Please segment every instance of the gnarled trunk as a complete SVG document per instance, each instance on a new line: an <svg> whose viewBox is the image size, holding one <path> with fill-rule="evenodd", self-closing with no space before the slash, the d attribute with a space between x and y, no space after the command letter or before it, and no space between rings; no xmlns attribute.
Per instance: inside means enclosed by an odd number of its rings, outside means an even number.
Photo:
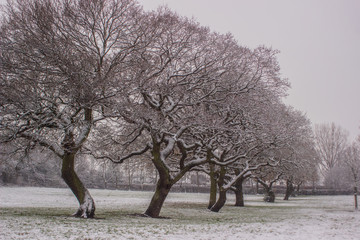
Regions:
<svg viewBox="0 0 360 240"><path fill-rule="evenodd" d="M161 209L166 198L172 186L169 181L165 180L160 177L160 178L156 186L156 188L155 192L147 209L144 214L145 215L150 217L155 218L159 217Z"/></svg>
<svg viewBox="0 0 360 240"><path fill-rule="evenodd" d="M245 178L242 177L238 179L234 185L234 190L233 188L235 195L236 199L235 202L235 206L243 207L244 205L243 187L243 182Z"/></svg>
<svg viewBox="0 0 360 240"><path fill-rule="evenodd" d="M74 194L78 201L80 205L78 211L73 215L77 217L88 218L93 218L95 214L95 205L94 201L89 192L85 187L77 175L74 168L75 158L75 153L66 153L62 159L62 177L71 190Z"/></svg>
<svg viewBox="0 0 360 240"><path fill-rule="evenodd" d="M295 189L292 182L289 180L287 180L286 183L286 190L284 198L284 200L289 200L289 198L294 191Z"/></svg>
<svg viewBox="0 0 360 240"><path fill-rule="evenodd" d="M220 169L219 179L218 180L219 196L216 202L210 209L210 210L214 212L219 212L221 208L225 205L226 201L226 193L228 189L224 189L223 186L225 182L225 180L226 168L222 166Z"/></svg>
<svg viewBox="0 0 360 240"><path fill-rule="evenodd" d="M264 201L267 202L274 203L275 201L275 193L270 189L269 189L265 191Z"/></svg>
<svg viewBox="0 0 360 240"><path fill-rule="evenodd" d="M210 193L209 200L208 209L212 209L210 208L216 203L217 187L217 182L215 177L214 164L210 164L210 175L209 173L210 179Z"/></svg>
<svg viewBox="0 0 360 240"><path fill-rule="evenodd" d="M272 185L278 180L281 175L277 175L279 176L277 177L268 184L264 181L259 178L256 179L258 183L259 183L263 186L264 190L264 196L263 200L266 202L271 202L271 203L275 202L275 194L272 190Z"/></svg>
<svg viewBox="0 0 360 240"><path fill-rule="evenodd" d="M263 200L266 202L274 203L275 201L275 194L272 190L271 185L272 185L271 183L269 187L266 183L260 181L259 183L263 186L264 190L264 196Z"/></svg>
<svg viewBox="0 0 360 240"><path fill-rule="evenodd" d="M214 212L219 212L221 208L225 205L227 199L226 198L226 194L227 190L223 189L220 189L219 194L218 200L216 202L211 208L210 210Z"/></svg>
<svg viewBox="0 0 360 240"><path fill-rule="evenodd" d="M172 182L171 177L168 170L166 166L162 161L160 151L161 153L160 143L153 138L153 146L152 153L153 157L152 161L157 169L159 176L154 194L148 207L144 214L149 217L155 218L159 217L161 209L166 198L174 182Z"/></svg>
<svg viewBox="0 0 360 240"><path fill-rule="evenodd" d="M192 167L204 162L196 162L196 164L190 164L186 166L184 162L187 156L186 152L186 148L180 143L178 145L182 154L182 156L179 162L180 168L179 172L173 173L175 172L170 173L171 171L165 162L165 161L170 154L172 154L174 147L176 143L175 139L171 138L164 139L154 136L152 138L153 142L152 147L152 161L159 175L159 179L157 183L155 192L151 200L150 204L144 214L144 215L155 218L159 217L161 209L166 198L172 186L181 179ZM162 150L161 146L164 142L166 145Z"/></svg>

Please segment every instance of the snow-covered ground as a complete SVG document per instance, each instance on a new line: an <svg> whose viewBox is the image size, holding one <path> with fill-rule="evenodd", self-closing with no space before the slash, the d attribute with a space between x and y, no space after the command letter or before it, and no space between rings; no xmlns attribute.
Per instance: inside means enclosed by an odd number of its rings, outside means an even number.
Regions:
<svg viewBox="0 0 360 240"><path fill-rule="evenodd" d="M285 240L298 239L324 239L328 240L335 239L360 239L360 211L353 211L353 196L321 196L299 197L293 198L289 201L282 201L279 196L276 203L272 204L262 202L262 196L246 195L246 207L240 208L231 206L235 200L229 195L228 203L219 214L206 210L208 194L174 193L170 194L161 213L165 218L157 219L145 218L134 215L144 212L153 193L147 192L115 191L90 189L91 193L95 199L97 208L96 213L97 219L81 219L70 217L70 214L76 211L78 203L69 189L38 188L14 188L0 187L0 239L149 239L240 239L244 240L271 239Z"/></svg>

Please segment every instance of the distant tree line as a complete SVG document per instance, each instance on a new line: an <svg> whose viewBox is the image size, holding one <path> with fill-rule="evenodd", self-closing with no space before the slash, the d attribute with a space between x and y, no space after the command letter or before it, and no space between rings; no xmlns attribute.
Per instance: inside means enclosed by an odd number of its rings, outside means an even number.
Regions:
<svg viewBox="0 0 360 240"><path fill-rule="evenodd" d="M170 190L189 176L206 176L210 187L209 210L217 212L225 205L227 191L232 190L236 196L236 205L243 206L243 183L249 179L261 185L265 192L264 201L275 201L273 186L278 180L286 184L286 200L294 191L296 186L309 182L315 183L318 179L317 170L331 171L336 164L323 157L317 131L313 134L310 122L303 113L281 102L290 87L287 79L282 78L276 56L278 51L262 46L252 49L239 45L232 35L213 32L193 20L180 16L164 7L147 13L135 0L55 0L9 1L4 9L0 37L1 56L0 89L0 117L1 147L5 157L1 157L2 179L10 178L10 172L25 166L41 182L40 177L59 174L80 202L76 217L92 218L95 214L95 203L84 183L94 182L106 188L110 183L133 182L135 173L140 183L152 182L155 186L154 194L144 216L159 217L162 206ZM352 167L352 159L358 164L357 145L346 150L346 165ZM52 181L50 177L43 177L43 181Z"/></svg>

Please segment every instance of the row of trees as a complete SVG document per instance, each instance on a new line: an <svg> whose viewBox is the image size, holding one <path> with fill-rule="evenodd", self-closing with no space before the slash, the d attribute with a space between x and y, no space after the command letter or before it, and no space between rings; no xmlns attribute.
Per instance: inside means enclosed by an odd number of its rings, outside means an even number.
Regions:
<svg viewBox="0 0 360 240"><path fill-rule="evenodd" d="M135 0L55 0L8 1L1 24L0 42L1 50L0 96L1 108L1 144L11 144L11 153L30 152L41 147L61 161L61 176L79 201L80 205L75 217L95 217L95 202L75 171L75 164L81 153L99 160L120 164L126 161L143 161L151 164L157 170L157 181L155 193L144 215L158 218L162 206L171 188L190 171L198 171L207 174L211 182L209 209L219 211L225 204L227 190L233 190L239 198L239 205L243 205L242 192L242 183L250 177L257 180L267 191L267 201L273 201L272 184L279 179L286 181L290 195L294 184L316 178L314 171L318 163L315 154L310 123L302 113L286 105L281 101L289 87L287 80L281 77L280 70L276 57L277 51L263 46L253 49L240 46L230 34L224 35L213 32L192 20L181 17L165 8L145 13Z"/></svg>

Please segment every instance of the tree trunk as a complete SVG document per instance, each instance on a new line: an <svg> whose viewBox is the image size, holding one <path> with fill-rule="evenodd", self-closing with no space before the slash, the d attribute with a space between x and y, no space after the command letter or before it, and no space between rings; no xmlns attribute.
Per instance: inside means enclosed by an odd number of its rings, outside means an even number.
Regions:
<svg viewBox="0 0 360 240"><path fill-rule="evenodd" d="M147 209L144 214L145 215L154 218L158 218L160 214L161 209L166 198L172 186L169 182L170 181L165 181L160 178L156 186L156 188L155 192Z"/></svg>
<svg viewBox="0 0 360 240"><path fill-rule="evenodd" d="M286 190L284 198L284 200L289 200L289 198L294 191L295 189L292 182L288 180L287 179L286 186Z"/></svg>
<svg viewBox="0 0 360 240"><path fill-rule="evenodd" d="M314 181L312 181L312 193L314 196L316 189L316 184L315 186L316 182Z"/></svg>
<svg viewBox="0 0 360 240"><path fill-rule="evenodd" d="M244 206L244 201L243 188L243 184L244 178L241 177L235 184L234 187L235 187L234 191L236 199L235 202L235 206L242 207Z"/></svg>
<svg viewBox="0 0 360 240"><path fill-rule="evenodd" d="M275 194L270 188L269 190L265 190L265 192L264 201L267 202L274 203L275 201Z"/></svg>
<svg viewBox="0 0 360 240"><path fill-rule="evenodd" d="M222 188L219 192L219 197L215 204L212 206L210 210L214 212L219 212L221 208L225 205L226 201L226 194L227 190L223 189Z"/></svg>
<svg viewBox="0 0 360 240"><path fill-rule="evenodd" d="M235 206L240 207L244 207L244 201L243 190L241 189L237 189L235 192L235 196L236 198L234 207Z"/></svg>
<svg viewBox="0 0 360 240"><path fill-rule="evenodd" d="M216 203L217 187L217 182L215 176L214 168L214 164L210 164L210 193L209 200L208 209L212 209L210 208Z"/></svg>
<svg viewBox="0 0 360 240"><path fill-rule="evenodd" d="M220 170L219 178L217 182L218 182L219 194L218 201L217 199L216 203L209 209L214 212L219 212L221 208L225 205L226 201L226 193L228 189L224 189L223 186L225 182L226 167L221 167Z"/></svg>
<svg viewBox="0 0 360 240"><path fill-rule="evenodd" d="M73 215L76 217L89 218L93 218L95 214L95 205L94 201L89 192L85 187L77 175L74 168L75 158L75 153L66 153L62 159L62 177L66 183L72 191L76 197L80 205L78 211Z"/></svg>
<svg viewBox="0 0 360 240"><path fill-rule="evenodd" d="M297 183L296 191L296 195L300 195L300 188L302 184L302 183L301 181L298 185Z"/></svg>
<svg viewBox="0 0 360 240"><path fill-rule="evenodd" d="M358 205L357 192L357 188L355 185L354 190L354 198L355 210L358 210Z"/></svg>
<svg viewBox="0 0 360 240"><path fill-rule="evenodd" d="M268 184L264 181L260 180L262 179L257 178L257 182L259 183L263 186L264 192L264 196L263 200L266 202L271 202L271 203L275 202L275 194L272 190L272 186L273 184L276 180L273 181Z"/></svg>
<svg viewBox="0 0 360 240"><path fill-rule="evenodd" d="M155 140L157 138L153 138L152 160L159 176L154 194L148 207L144 214L146 216L150 217L155 218L159 217L163 204L172 186L175 182L171 182L171 177L168 169L161 159L161 152L160 143Z"/></svg>
<svg viewBox="0 0 360 240"><path fill-rule="evenodd" d="M263 185L264 191L264 199L262 199L266 202L274 203L275 201L275 195L271 188L271 184L270 183L270 188L266 183L258 182Z"/></svg>

